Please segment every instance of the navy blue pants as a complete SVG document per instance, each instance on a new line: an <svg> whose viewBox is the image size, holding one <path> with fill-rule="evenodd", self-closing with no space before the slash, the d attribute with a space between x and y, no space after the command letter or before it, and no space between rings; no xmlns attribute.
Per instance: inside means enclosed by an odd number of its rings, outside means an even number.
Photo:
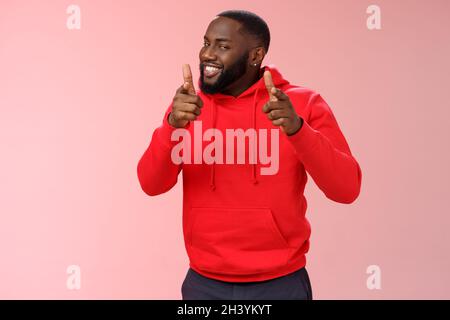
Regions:
<svg viewBox="0 0 450 320"><path fill-rule="evenodd" d="M269 280L257 282L225 282L205 277L190 268L189 269L181 288L183 300L312 300L312 290L309 277L305 268L302 268L290 274L277 278Z"/></svg>

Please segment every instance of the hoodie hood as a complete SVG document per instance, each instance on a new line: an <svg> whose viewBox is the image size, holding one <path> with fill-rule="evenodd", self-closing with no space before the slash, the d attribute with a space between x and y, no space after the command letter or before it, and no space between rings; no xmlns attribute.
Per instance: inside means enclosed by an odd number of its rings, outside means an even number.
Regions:
<svg viewBox="0 0 450 320"><path fill-rule="evenodd" d="M211 118L212 128L216 130L216 125L218 113L217 103L223 104L234 103L238 100L251 99L252 105L250 106L252 114L250 127L256 130L256 119L257 105L259 100L264 99L268 100L269 96L265 84L263 75L266 70L270 70L275 87L279 88L290 83L285 79L274 65L270 65L260 68L260 79L248 88L237 97L220 93L213 94L209 94L199 91L202 97L208 99L211 104ZM215 175L215 162L211 164L210 175L210 186L211 190L215 190L216 186ZM251 182L256 185L258 182L256 173L257 165L253 164L251 167L252 172L251 175ZM257 147L254 143L255 151L254 149L255 155L257 151ZM201 83L199 78L198 82L199 88Z"/></svg>

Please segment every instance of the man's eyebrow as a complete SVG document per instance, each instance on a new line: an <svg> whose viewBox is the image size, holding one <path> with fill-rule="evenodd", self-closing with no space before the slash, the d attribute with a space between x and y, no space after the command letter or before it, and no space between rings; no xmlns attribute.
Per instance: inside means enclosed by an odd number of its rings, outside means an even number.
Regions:
<svg viewBox="0 0 450 320"><path fill-rule="evenodd" d="M225 38L216 38L215 40L219 42L232 42L232 40ZM204 40L210 41L209 40L206 36L205 37L204 35Z"/></svg>

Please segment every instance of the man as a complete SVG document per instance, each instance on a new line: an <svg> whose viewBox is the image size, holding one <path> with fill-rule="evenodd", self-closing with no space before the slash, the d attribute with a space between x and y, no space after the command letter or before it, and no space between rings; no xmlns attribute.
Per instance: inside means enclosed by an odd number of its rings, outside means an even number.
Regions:
<svg viewBox="0 0 450 320"><path fill-rule="evenodd" d="M351 203L359 196L361 181L361 170L353 156L330 108L319 94L304 87L291 85L274 66L260 67L269 47L270 35L267 25L261 18L249 11L222 11L208 26L200 53L200 91L195 90L189 66L183 65L184 83L178 90L164 116L162 125L154 131L150 144L140 160L137 168L140 184L144 192L152 196L166 192L176 184L179 172L183 170L183 230L186 249L190 260L190 267L182 286L182 299L312 299L311 285L305 268L311 228L305 216L307 203L303 194L308 173L328 198L341 203Z"/></svg>

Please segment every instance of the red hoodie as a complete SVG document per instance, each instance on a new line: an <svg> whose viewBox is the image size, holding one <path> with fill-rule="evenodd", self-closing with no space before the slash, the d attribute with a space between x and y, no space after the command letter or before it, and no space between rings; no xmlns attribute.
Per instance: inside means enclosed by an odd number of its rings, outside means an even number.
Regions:
<svg viewBox="0 0 450 320"><path fill-rule="evenodd" d="M202 125L202 132L210 128L221 130L225 138L225 129L266 129L270 134L272 129L279 130L279 169L275 175L262 175L260 169L269 165L260 163L252 164L247 160L244 164L212 163L188 163L174 164L171 157L172 148L180 142L170 140L175 129L166 121L172 105L167 109L161 126L154 131L150 144L138 163L137 172L141 187L146 194L154 196L168 191L176 184L179 172L183 171L183 230L185 245L192 269L207 277L223 281L238 282L262 281L286 275L305 266L306 262L305 256L309 248L310 225L305 216L307 203L304 192L308 172L318 186L329 199L342 203L351 203L359 196L361 181L361 169L353 156L330 108L320 94L304 87L291 85L273 65L266 67L271 72L275 86L288 95L298 115L304 119L303 125L297 133L288 136L272 124L262 109L269 97L262 78L237 97L220 94L207 94L197 91L204 104L198 119ZM194 126L191 121L186 127L194 141ZM202 141L202 150L211 142ZM248 159L248 147L245 154Z"/></svg>

